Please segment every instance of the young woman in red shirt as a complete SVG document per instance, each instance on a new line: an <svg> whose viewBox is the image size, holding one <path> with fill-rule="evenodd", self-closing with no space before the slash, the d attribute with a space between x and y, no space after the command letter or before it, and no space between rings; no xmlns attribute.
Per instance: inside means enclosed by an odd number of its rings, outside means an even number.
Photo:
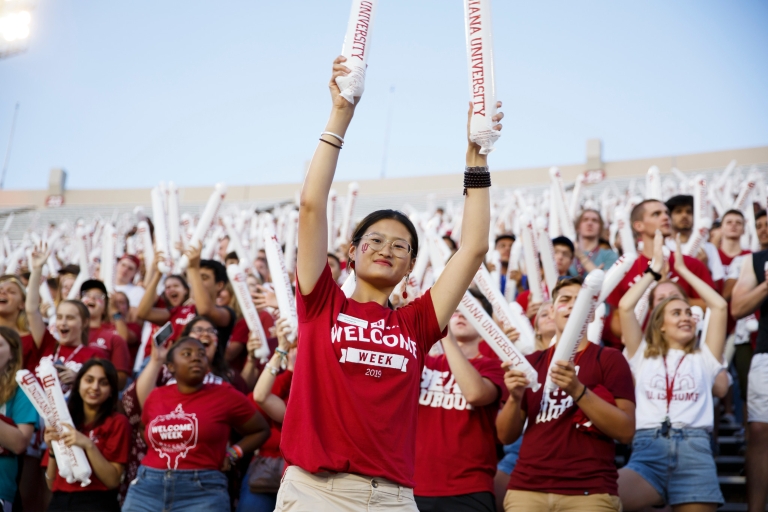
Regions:
<svg viewBox="0 0 768 512"><path fill-rule="evenodd" d="M91 359L82 366L77 374L68 404L68 408L74 425L64 424L65 433L59 435L53 427L45 428L44 439L49 447L42 464L47 465L46 479L53 495L48 511L116 512L120 510L117 491L128 455L130 428L127 418L116 410L119 392L116 369L107 359ZM88 486L82 488L79 482L70 484L58 474L56 460L50 447L53 440L63 441L66 446L78 446L84 450L92 470L91 481Z"/></svg>
<svg viewBox="0 0 768 512"><path fill-rule="evenodd" d="M389 308L389 296L398 284L407 279L418 254L417 230L403 213L384 209L370 214L357 226L349 248L350 267L355 271L356 287L349 299L333 280L327 261L328 245L327 202L343 140L356 107L341 96L335 78L349 74L344 57L336 58L329 86L332 100L331 115L316 150L301 191L299 218L299 252L297 266L298 358L284 422L281 449L288 465L278 496L276 510L368 510L368 503L377 502L380 507L416 511L413 495L416 430L420 376L426 354L440 337L488 250L490 216L489 177L486 158L475 143L469 143L466 155L465 185L466 189L461 246L430 291L399 310ZM494 118L494 123L502 119L500 112Z"/></svg>
<svg viewBox="0 0 768 512"><path fill-rule="evenodd" d="M246 452L252 452L263 444L269 436L269 426L247 398L226 383L217 384L205 382L209 369L205 348L199 340L187 336L175 343L168 351L166 363L176 383L154 389L147 398L141 415L144 433L149 445L136 477L131 483L123 508L124 512L165 510L170 512L185 511L197 512L228 511L230 507L225 471ZM244 436L239 443L227 449L231 428Z"/></svg>

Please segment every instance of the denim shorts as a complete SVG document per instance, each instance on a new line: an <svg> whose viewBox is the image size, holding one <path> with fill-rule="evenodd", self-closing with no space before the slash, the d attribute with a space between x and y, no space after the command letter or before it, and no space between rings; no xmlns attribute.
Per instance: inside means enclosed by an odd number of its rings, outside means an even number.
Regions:
<svg viewBox="0 0 768 512"><path fill-rule="evenodd" d="M523 436L521 435L514 443L504 446L504 457L498 462L497 469L509 475L512 473L519 457L520 448L522 444Z"/></svg>
<svg viewBox="0 0 768 512"><path fill-rule="evenodd" d="M688 503L714 503L723 504L724 500L719 485L716 467L711 448L709 434L703 429L670 429L669 437L662 436L659 429L643 429L636 432L632 445L632 452L630 460L626 467L636 472L650 484L664 499L666 503L673 506Z"/></svg>
<svg viewBox="0 0 768 512"><path fill-rule="evenodd" d="M230 512L227 477L221 472L214 470L162 470L140 466L136 477L131 483L122 510L124 512L156 512L160 510L168 512Z"/></svg>

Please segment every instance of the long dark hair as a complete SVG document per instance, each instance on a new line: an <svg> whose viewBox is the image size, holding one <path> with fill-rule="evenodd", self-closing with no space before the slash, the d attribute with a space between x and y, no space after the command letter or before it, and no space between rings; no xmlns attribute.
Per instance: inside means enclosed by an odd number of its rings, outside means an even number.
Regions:
<svg viewBox="0 0 768 512"><path fill-rule="evenodd" d="M117 372L114 366L109 360L94 358L85 362L78 372L73 385L68 404L68 408L75 428L78 429L83 428L85 420L84 405L80 392L80 387L81 381L86 372L94 366L101 366L103 369L111 390L110 395L100 406L93 427L97 426L103 423L116 409L119 393Z"/></svg>
<svg viewBox="0 0 768 512"><path fill-rule="evenodd" d="M8 327L0 326L0 335L10 346L11 357L9 360L5 369L0 371L0 405L4 404L15 394L17 387L17 383L15 379L16 372L23 368L22 354L22 342L18 333L14 330Z"/></svg>
<svg viewBox="0 0 768 512"><path fill-rule="evenodd" d="M414 225L408 217L400 211L388 209L374 211L366 216L357 226L354 232L351 242L353 246L357 247L361 239L372 225L380 221L389 219L394 220L402 224L408 230L411 237L411 258L415 258L418 253L418 234Z"/></svg>
<svg viewBox="0 0 768 512"><path fill-rule="evenodd" d="M209 366L212 373L228 382L232 381L230 377L231 370L226 361L223 352L217 348L214 353L213 361L209 361ZM182 339L184 338L191 337L191 331L198 322L205 321L215 328L216 328L215 324L208 318L204 316L196 316L190 321L189 321L182 332Z"/></svg>

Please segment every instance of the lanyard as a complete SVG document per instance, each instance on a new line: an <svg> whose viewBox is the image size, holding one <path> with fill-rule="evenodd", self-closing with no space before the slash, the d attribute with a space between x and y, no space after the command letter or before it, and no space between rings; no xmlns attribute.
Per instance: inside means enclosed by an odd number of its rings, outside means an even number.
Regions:
<svg viewBox="0 0 768 512"><path fill-rule="evenodd" d="M64 360L64 364L65 364L73 359L76 354L82 349L83 345L81 344ZM59 345L54 355L53 362L57 361L59 358L59 353L61 346Z"/></svg>
<svg viewBox="0 0 768 512"><path fill-rule="evenodd" d="M669 418L669 414L671 402L673 394L674 383L679 369L681 365L687 354L684 354L679 361L676 368L671 380L671 382L669 378L667 367L666 356L664 362L666 389L667 415L667 419Z"/></svg>

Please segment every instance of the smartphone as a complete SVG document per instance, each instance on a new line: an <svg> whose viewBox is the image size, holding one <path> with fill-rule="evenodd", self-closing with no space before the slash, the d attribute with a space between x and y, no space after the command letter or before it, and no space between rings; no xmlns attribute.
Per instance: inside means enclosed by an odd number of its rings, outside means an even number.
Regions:
<svg viewBox="0 0 768 512"><path fill-rule="evenodd" d="M65 370L66 368L64 361L59 358L55 361L53 363L54 368L56 369L58 373L59 373Z"/></svg>
<svg viewBox="0 0 768 512"><path fill-rule="evenodd" d="M156 345L160 346L164 345L167 340L173 335L173 329L170 321L165 324L154 334L153 338Z"/></svg>

